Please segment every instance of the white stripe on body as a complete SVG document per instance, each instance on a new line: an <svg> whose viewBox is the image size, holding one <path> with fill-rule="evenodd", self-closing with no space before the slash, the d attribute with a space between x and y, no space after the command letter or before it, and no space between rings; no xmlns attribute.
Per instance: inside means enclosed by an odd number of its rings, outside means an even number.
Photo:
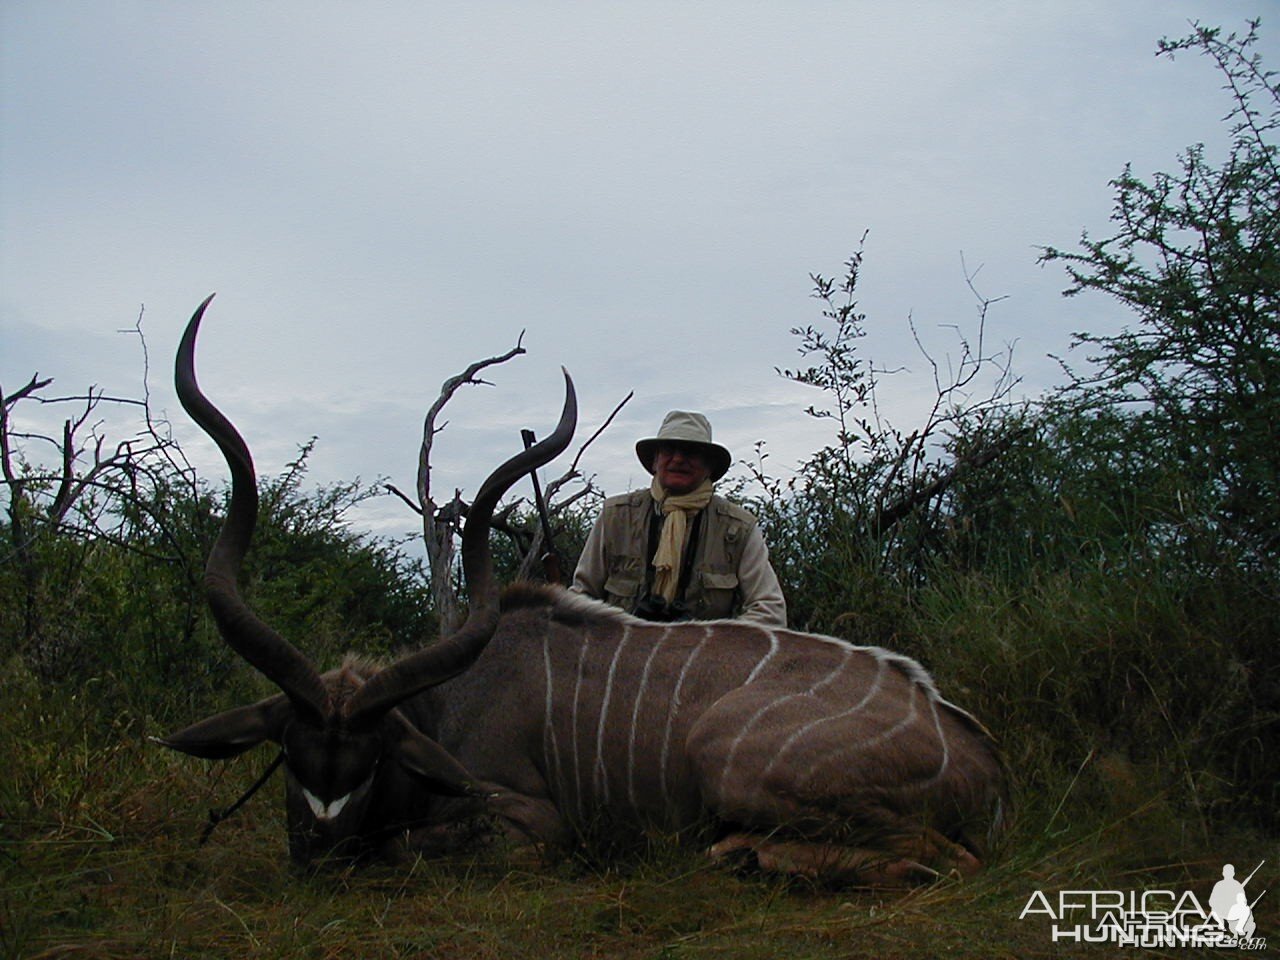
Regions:
<svg viewBox="0 0 1280 960"><path fill-rule="evenodd" d="M812 720L797 729L784 740L761 774L755 780L755 795L758 799L763 793L768 776L784 755L799 739L821 724L838 720L861 712L880 690L887 667L887 662L881 658L877 658L877 672L870 686L859 701L847 709L838 713Z"/></svg>
<svg viewBox="0 0 1280 960"><path fill-rule="evenodd" d="M585 668L586 655L590 641L590 631L583 631L582 644L579 653L573 703L571 714L571 744L574 771L573 775L576 809L580 817L585 814L583 798L579 744L579 728L578 719L580 696Z"/></svg>
<svg viewBox="0 0 1280 960"><path fill-rule="evenodd" d="M554 775L556 793L563 793L563 768L553 718L553 672L550 651L550 641L552 630L548 627L543 636L543 646L545 682L544 733L544 764L549 782Z"/></svg>
<svg viewBox="0 0 1280 960"><path fill-rule="evenodd" d="M845 668L852 658L854 651L852 647L848 647L843 650L842 660L823 678L811 685L807 690L794 692L782 695L758 708L737 733L730 745L716 789L717 796L723 798L725 784L735 761L738 751L744 740L766 713L779 706L805 696L812 696L820 689L830 684Z"/></svg>
<svg viewBox="0 0 1280 960"><path fill-rule="evenodd" d="M861 753L869 751L891 739L914 723L918 715L917 700L917 684L911 683L908 688L908 698L909 708L906 715L891 727L887 728L869 739L860 741L854 745L854 753ZM797 786L806 783L815 777L822 766L832 758L829 754L818 758L801 777L795 781ZM924 695L928 697L927 690Z"/></svg>
<svg viewBox="0 0 1280 960"><path fill-rule="evenodd" d="M770 645L769 650L756 665L743 683L744 686L752 683L763 669L772 659L778 651L780 646L776 630L771 629L767 629Z"/></svg>
<svg viewBox="0 0 1280 960"><path fill-rule="evenodd" d="M599 793L599 800L607 805L609 798L608 775L603 755L605 724L611 700L614 679L619 659L631 636L631 624L624 624L622 637L616 646L610 663L597 727L596 744L596 755L594 769L593 786Z"/></svg>
<svg viewBox="0 0 1280 960"><path fill-rule="evenodd" d="M666 626L657 642L653 644L645 663L633 707L628 752L628 799L632 808L639 810L635 793L635 752L637 728L641 701L646 691L652 664L659 650L672 631L670 626Z"/></svg>
<svg viewBox="0 0 1280 960"><path fill-rule="evenodd" d="M691 665L715 631L709 626L704 626L702 638L688 656L682 668L673 692L667 720L662 748L660 753L659 774L660 792L668 810L675 810L675 805L667 788L667 771L670 743L675 717L681 706L680 694L687 674Z"/></svg>
<svg viewBox="0 0 1280 960"><path fill-rule="evenodd" d="M836 637L794 633L753 624L768 637L768 648L739 684L729 686L726 693L758 681L782 651L788 637L798 640L801 648L813 641L841 650L841 661L805 691L786 694L757 709L731 743L719 781L720 793L727 784L729 772L740 760L741 749L753 729L758 731L772 709L833 684L859 652L875 657L878 669L869 689L862 693L858 702L826 717L812 718L788 734L755 781L755 795L758 799L768 776L824 723L842 720L861 712L884 688L887 669L896 667L907 681L908 709L903 719L868 740L850 743L845 753L853 756L881 745L921 718L916 694L927 698L943 755L938 770L924 786L939 780L949 768L950 754L939 711L952 706L940 697L929 673L914 659L879 647L860 646ZM572 726L573 782L577 811L584 815L593 798L607 802L620 785L610 782L610 767L605 754L605 733L615 685L635 676L621 660L625 650L635 646L637 637L657 636L644 658L632 707L626 759L626 800L634 811L642 810L637 795L637 753L639 748L641 712L659 691L650 689L653 668L672 634L691 630L695 625L652 625L610 608L608 619L624 631L611 657L595 731L595 755L582 755L591 748L587 729L590 703L583 705L588 636L579 651L570 722ZM676 812L676 784L671 781L672 747L676 721L694 665L708 644L723 635L720 628L749 626L739 621L708 621L699 624L704 634L685 658L665 706L666 717L659 757L658 797L669 812ZM552 722L556 696L568 692L568 684L553 692L551 681L553 670L549 651L544 645L544 666L549 681L546 702L548 765L556 768L563 795L567 800L565 761ZM802 776L790 782L798 785L814 778L833 760L829 752L823 757L820 742L816 747L820 755ZM583 601L582 606L598 607L598 603ZM654 701L649 713L662 710ZM954 707L956 713L969 717L965 711ZM653 717L649 728L656 727L657 717ZM640 763L648 763L646 751Z"/></svg>
<svg viewBox="0 0 1280 960"><path fill-rule="evenodd" d="M939 782L948 769L950 759L949 744L942 728L939 712L939 700L930 697L930 706L934 719L934 723L942 753L942 757L938 771L922 785L929 786Z"/></svg>

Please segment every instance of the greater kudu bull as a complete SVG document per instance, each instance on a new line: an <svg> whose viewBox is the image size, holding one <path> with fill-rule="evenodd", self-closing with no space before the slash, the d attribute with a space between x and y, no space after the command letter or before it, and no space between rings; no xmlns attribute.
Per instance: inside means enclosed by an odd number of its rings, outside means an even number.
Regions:
<svg viewBox="0 0 1280 960"><path fill-rule="evenodd" d="M499 467L475 496L463 533L463 569L472 599L467 621L456 633L380 669L352 661L322 676L297 649L256 617L239 595L236 579L256 522L257 494L250 452L234 428L202 394L194 376L194 343L208 300L194 314L177 353L178 394L192 418L219 444L232 474L232 503L205 572L209 603L225 641L281 689L280 695L209 718L160 741L171 748L209 759L228 758L268 739L283 746L290 852L301 863L336 851L353 853L391 838L429 845L459 824L488 816L511 836L538 843L561 843L600 820L678 830L709 823L720 831L713 855L739 855L767 868L893 881L977 867L1001 827L1006 796L1004 770L991 738L972 716L942 699L922 666L893 652L825 637L731 621L653 624L556 587L517 585L500 594L494 582L487 536L494 507L511 484L567 447L576 423L576 401L567 373L564 411L553 435Z"/></svg>

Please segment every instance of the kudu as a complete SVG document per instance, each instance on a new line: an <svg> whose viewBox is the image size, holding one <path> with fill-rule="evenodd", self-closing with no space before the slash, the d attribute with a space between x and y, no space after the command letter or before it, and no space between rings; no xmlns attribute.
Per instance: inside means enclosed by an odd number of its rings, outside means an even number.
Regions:
<svg viewBox="0 0 1280 960"><path fill-rule="evenodd" d="M353 661L322 676L300 651L262 622L239 595L236 578L256 524L257 498L251 455L236 430L201 393L194 374L195 337L208 300L194 314L177 353L176 384L183 406L220 447L232 474L231 504L205 571L208 600L224 641L280 688L282 694L214 716L161 740L165 746L204 758L228 758L268 739L281 745L287 774L286 801L291 856L297 861L403 843L429 849L463 824L487 820L511 837L538 844L564 844L600 822L679 831L704 823L719 832L711 854L794 872L885 882L976 870L1002 825L1006 796L1005 772L991 737L972 716L942 699L924 668L902 655L837 639L731 621L652 624L558 587L518 584L498 594L487 540L493 508L512 483L566 448L575 426L577 404L567 372L564 411L553 435L503 464L485 481L470 508L462 538L463 573L470 591L469 617L456 633L378 669Z"/></svg>

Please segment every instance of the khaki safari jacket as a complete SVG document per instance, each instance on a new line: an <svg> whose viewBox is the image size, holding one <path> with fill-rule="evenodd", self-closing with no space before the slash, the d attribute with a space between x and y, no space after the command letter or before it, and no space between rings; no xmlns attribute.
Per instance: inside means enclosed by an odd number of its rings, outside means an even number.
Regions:
<svg viewBox="0 0 1280 960"><path fill-rule="evenodd" d="M756 520L750 513L715 494L704 510L693 563L684 594L685 605L693 619L718 619L736 617L773 626L786 626L786 609L781 587L768 559L768 551ZM647 573L645 568L650 522L658 508L647 488L607 499L585 546L570 588L632 612L646 589Z"/></svg>

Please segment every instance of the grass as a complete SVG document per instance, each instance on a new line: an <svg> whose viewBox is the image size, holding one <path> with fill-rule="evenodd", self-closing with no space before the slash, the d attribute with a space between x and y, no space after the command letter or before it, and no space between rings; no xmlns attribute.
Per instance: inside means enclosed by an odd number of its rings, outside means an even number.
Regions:
<svg viewBox="0 0 1280 960"><path fill-rule="evenodd" d="M1180 836L1169 833L1169 813L1155 797L1128 811L1089 809L1084 798L1102 794L1093 781L1118 774L1091 760L1059 794L1039 797L1020 790L1022 811L1002 857L979 877L905 891L830 890L795 881L735 873L707 862L699 852L661 840L607 865L571 855L546 863L517 852L488 849L452 858L302 875L289 868L276 782L199 846L207 809L227 803L257 775L265 754L210 766L167 753L128 731L105 746L35 751L30 730L11 730L4 749L8 766L0 830L0 942L6 956L28 958L502 958L802 958L877 957L1030 958L1060 956L1041 918L1017 919L1032 891L1179 885L1206 895L1224 862L1276 861L1277 843L1245 835L1199 842L1195 824ZM73 719L37 713L25 716L52 732ZM1259 931L1280 929L1265 898L1258 908Z"/></svg>
<svg viewBox="0 0 1280 960"><path fill-rule="evenodd" d="M162 702L162 693L100 682L72 695L41 684L15 660L0 666L0 952L12 958L503 958L732 958L736 960L818 960L822 958L1020 958L1137 955L1120 947L1053 944L1045 917L1018 919L1033 891L1167 889L1192 891L1203 903L1227 861L1246 871L1267 860L1251 891L1272 888L1255 907L1258 933L1280 944L1280 839L1277 835L1275 607L1212 592L1188 594L1162 582L1121 583L1099 577L1037 578L1015 586L960 576L921 598L896 647L923 660L945 691L1000 732L1015 782L1016 817L999 858L979 876L905 891L840 890L728 870L663 837L611 859L567 854L549 862L493 847L445 859L303 875L291 870L286 853L279 777L200 845L208 810L234 801L269 762L266 749L222 764L207 764L151 745L156 723L118 704ZM1190 957L1195 950L1139 950L1141 957ZM190 705L166 708L188 721Z"/></svg>

